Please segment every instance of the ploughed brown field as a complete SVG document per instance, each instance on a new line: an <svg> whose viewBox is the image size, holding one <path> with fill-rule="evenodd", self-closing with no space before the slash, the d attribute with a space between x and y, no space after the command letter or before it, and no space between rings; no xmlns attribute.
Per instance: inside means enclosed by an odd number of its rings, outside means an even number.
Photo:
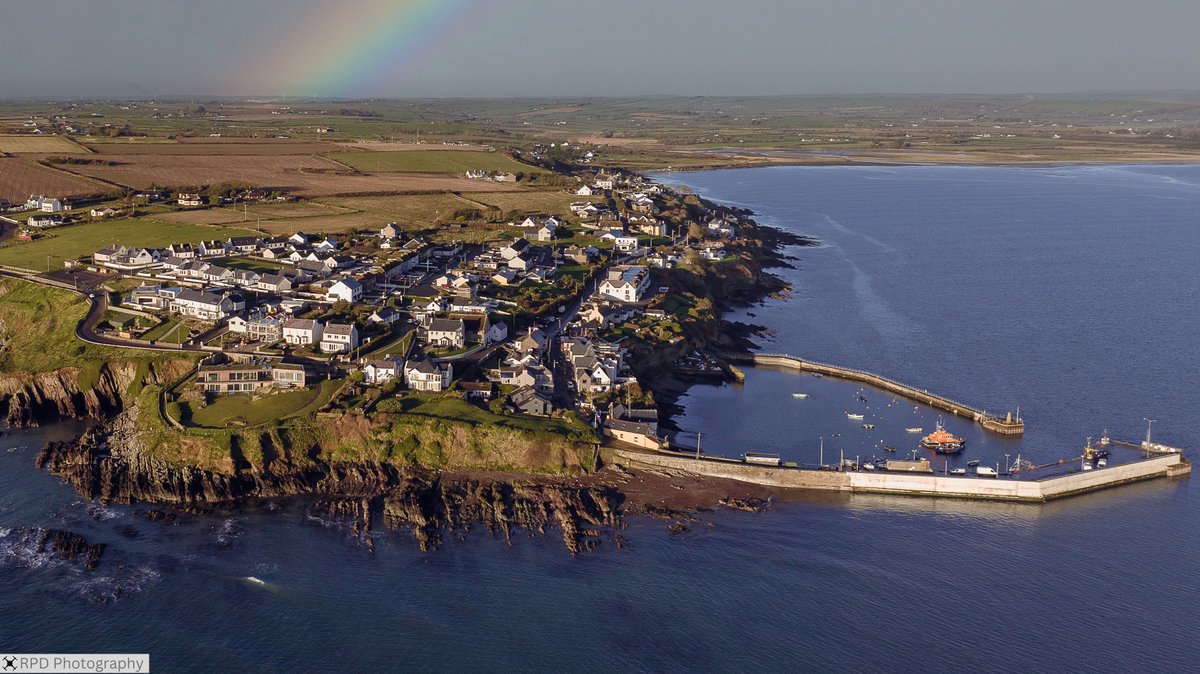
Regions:
<svg viewBox="0 0 1200 674"><path fill-rule="evenodd" d="M512 189L504 184L470 180L448 175L405 174L357 174L343 165L321 157L304 155L226 155L217 156L195 155L137 155L125 154L112 165L80 165L70 167L72 171L136 189L145 189L153 186L174 188L216 184L226 182L241 183L268 189L277 189L304 196L435 191L488 191Z"/></svg>
<svg viewBox="0 0 1200 674"><path fill-rule="evenodd" d="M98 182L41 166L26 158L13 157L0 159L0 197L15 203L22 203L32 194L37 194L56 197L79 196L109 192L113 188Z"/></svg>
<svg viewBox="0 0 1200 674"><path fill-rule="evenodd" d="M296 140L280 139L274 140L252 139L205 139L183 139L173 142L106 142L88 143L88 148L98 155L217 155L225 156L238 155L309 155L341 149L333 144Z"/></svg>

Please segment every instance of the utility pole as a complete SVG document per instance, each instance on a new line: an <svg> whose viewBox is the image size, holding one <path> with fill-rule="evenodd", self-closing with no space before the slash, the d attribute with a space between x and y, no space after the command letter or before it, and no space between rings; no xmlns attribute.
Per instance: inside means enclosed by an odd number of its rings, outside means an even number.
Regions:
<svg viewBox="0 0 1200 674"><path fill-rule="evenodd" d="M701 436L702 434L698 432L697 435L697 443L695 459L700 459L701 449Z"/></svg>

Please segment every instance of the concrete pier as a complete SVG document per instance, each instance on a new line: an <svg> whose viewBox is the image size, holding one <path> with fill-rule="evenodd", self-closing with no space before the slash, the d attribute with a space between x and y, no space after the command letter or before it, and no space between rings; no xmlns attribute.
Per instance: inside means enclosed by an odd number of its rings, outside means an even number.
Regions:
<svg viewBox="0 0 1200 674"><path fill-rule="evenodd" d="M697 458L677 453L615 449L617 458L637 465L678 470L690 473L783 488L831 491L1042 503L1056 499L1143 480L1189 474L1192 466L1178 453L1162 454L1100 469L1040 479L985 478L901 472L835 471L753 465L730 459L705 457Z"/></svg>
<svg viewBox="0 0 1200 674"><path fill-rule="evenodd" d="M968 405L953 400L870 372L812 361L785 354L755 353L729 353L721 355L725 360L733 362L749 362L755 365L810 372L827 376L861 382L917 402L922 403L955 415L970 418L987 430L1004 435L1018 435L1024 432L1023 420L996 416Z"/></svg>

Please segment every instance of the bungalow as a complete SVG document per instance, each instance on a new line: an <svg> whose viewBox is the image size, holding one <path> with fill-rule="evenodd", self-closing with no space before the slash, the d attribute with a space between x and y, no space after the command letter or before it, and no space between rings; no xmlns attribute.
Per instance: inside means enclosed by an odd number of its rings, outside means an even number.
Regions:
<svg viewBox="0 0 1200 674"><path fill-rule="evenodd" d="M320 344L321 351L327 353L348 353L359 347L359 335L355 324L329 323L324 326L323 334Z"/></svg>
<svg viewBox="0 0 1200 674"><path fill-rule="evenodd" d="M124 246L108 246L93 254L93 262L100 266L124 271L128 271L147 268L157 263L159 259L158 252L143 248L128 248Z"/></svg>
<svg viewBox="0 0 1200 674"><path fill-rule="evenodd" d="M592 196L594 193L593 189L588 185L584 185L575 190L574 194L582 196Z"/></svg>
<svg viewBox="0 0 1200 674"><path fill-rule="evenodd" d="M298 364L264 362L260 360L251 360L243 363L200 364L197 376L197 385L207 393L222 394L251 393L270 388L283 388L304 387L306 378L304 367Z"/></svg>
<svg viewBox="0 0 1200 674"><path fill-rule="evenodd" d="M177 196L177 205L190 207L203 205L205 201L204 197L197 193L179 193Z"/></svg>
<svg viewBox="0 0 1200 674"><path fill-rule="evenodd" d="M493 175L492 179L497 182L516 182L517 178L515 174L508 172L498 172Z"/></svg>
<svg viewBox="0 0 1200 674"><path fill-rule="evenodd" d="M312 247L314 251L325 252L333 252L339 249L339 244L331 239L327 237L313 245Z"/></svg>
<svg viewBox="0 0 1200 674"><path fill-rule="evenodd" d="M461 319L433 318L426 329L426 343L435 346L453 348L461 348L465 346L465 322Z"/></svg>
<svg viewBox="0 0 1200 674"><path fill-rule="evenodd" d="M26 226L34 228L42 229L60 226L66 222L62 217L51 215L32 215L26 222Z"/></svg>
<svg viewBox="0 0 1200 674"><path fill-rule="evenodd" d="M298 319L292 318L282 322L282 335L285 342L290 345L297 346L311 346L320 342L323 334L323 326L315 320L309 319Z"/></svg>
<svg viewBox="0 0 1200 674"><path fill-rule="evenodd" d="M426 356L407 360L404 367L404 380L408 387L415 390L438 392L446 390L451 384L453 380L453 368L450 362L435 363Z"/></svg>
<svg viewBox="0 0 1200 674"><path fill-rule="evenodd" d="M239 237L232 237L227 240L226 250L231 253L242 254L248 254L253 253L257 250L259 243L259 238L252 236L243 236Z"/></svg>
<svg viewBox="0 0 1200 674"><path fill-rule="evenodd" d="M353 278L349 277L344 277L328 288L326 292L326 301L331 302L344 301L350 303L358 302L361 298L363 293L363 285Z"/></svg>
<svg viewBox="0 0 1200 674"><path fill-rule="evenodd" d="M189 243L175 243L170 245L166 249L167 253L172 257L183 259L194 259L196 256L196 249Z"/></svg>
<svg viewBox="0 0 1200 674"><path fill-rule="evenodd" d="M392 307L386 306L374 312L367 320L370 324L385 325L390 326L399 321L401 317L401 313Z"/></svg>
<svg viewBox="0 0 1200 674"><path fill-rule="evenodd" d="M144 309L159 310L167 310L172 300L181 292L182 288L172 287L164 287L156 285L147 285L134 288L122 303L128 305Z"/></svg>
<svg viewBox="0 0 1200 674"><path fill-rule="evenodd" d="M113 217L119 213L118 211L110 207L100 209L96 208L92 208L89 213L92 218L108 218Z"/></svg>
<svg viewBox="0 0 1200 674"><path fill-rule="evenodd" d="M288 278L280 274L264 274L255 285L255 289L271 293L285 293L291 291L293 287L292 281Z"/></svg>

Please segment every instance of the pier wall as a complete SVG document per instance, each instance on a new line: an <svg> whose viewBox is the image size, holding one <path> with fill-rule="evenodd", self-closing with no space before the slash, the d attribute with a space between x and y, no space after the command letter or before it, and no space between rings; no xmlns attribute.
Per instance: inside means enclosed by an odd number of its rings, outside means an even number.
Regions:
<svg viewBox="0 0 1200 674"><path fill-rule="evenodd" d="M812 372L828 376L860 382L930 406L958 416L969 418L981 424L987 430L1006 435L1023 434L1024 424L1006 424L1004 418L988 414L984 411L939 395L865 371L812 361L785 354L752 353L748 354L724 354L725 359L752 363L761 366Z"/></svg>
<svg viewBox="0 0 1200 674"><path fill-rule="evenodd" d="M1168 454L1099 469L1039 480L950 476L922 473L854 471L842 472L752 465L731 459L706 457L699 459L683 455L616 449L616 456L632 463L775 487L801 489L1029 502L1041 502L1142 480L1190 472L1190 467L1179 454Z"/></svg>

